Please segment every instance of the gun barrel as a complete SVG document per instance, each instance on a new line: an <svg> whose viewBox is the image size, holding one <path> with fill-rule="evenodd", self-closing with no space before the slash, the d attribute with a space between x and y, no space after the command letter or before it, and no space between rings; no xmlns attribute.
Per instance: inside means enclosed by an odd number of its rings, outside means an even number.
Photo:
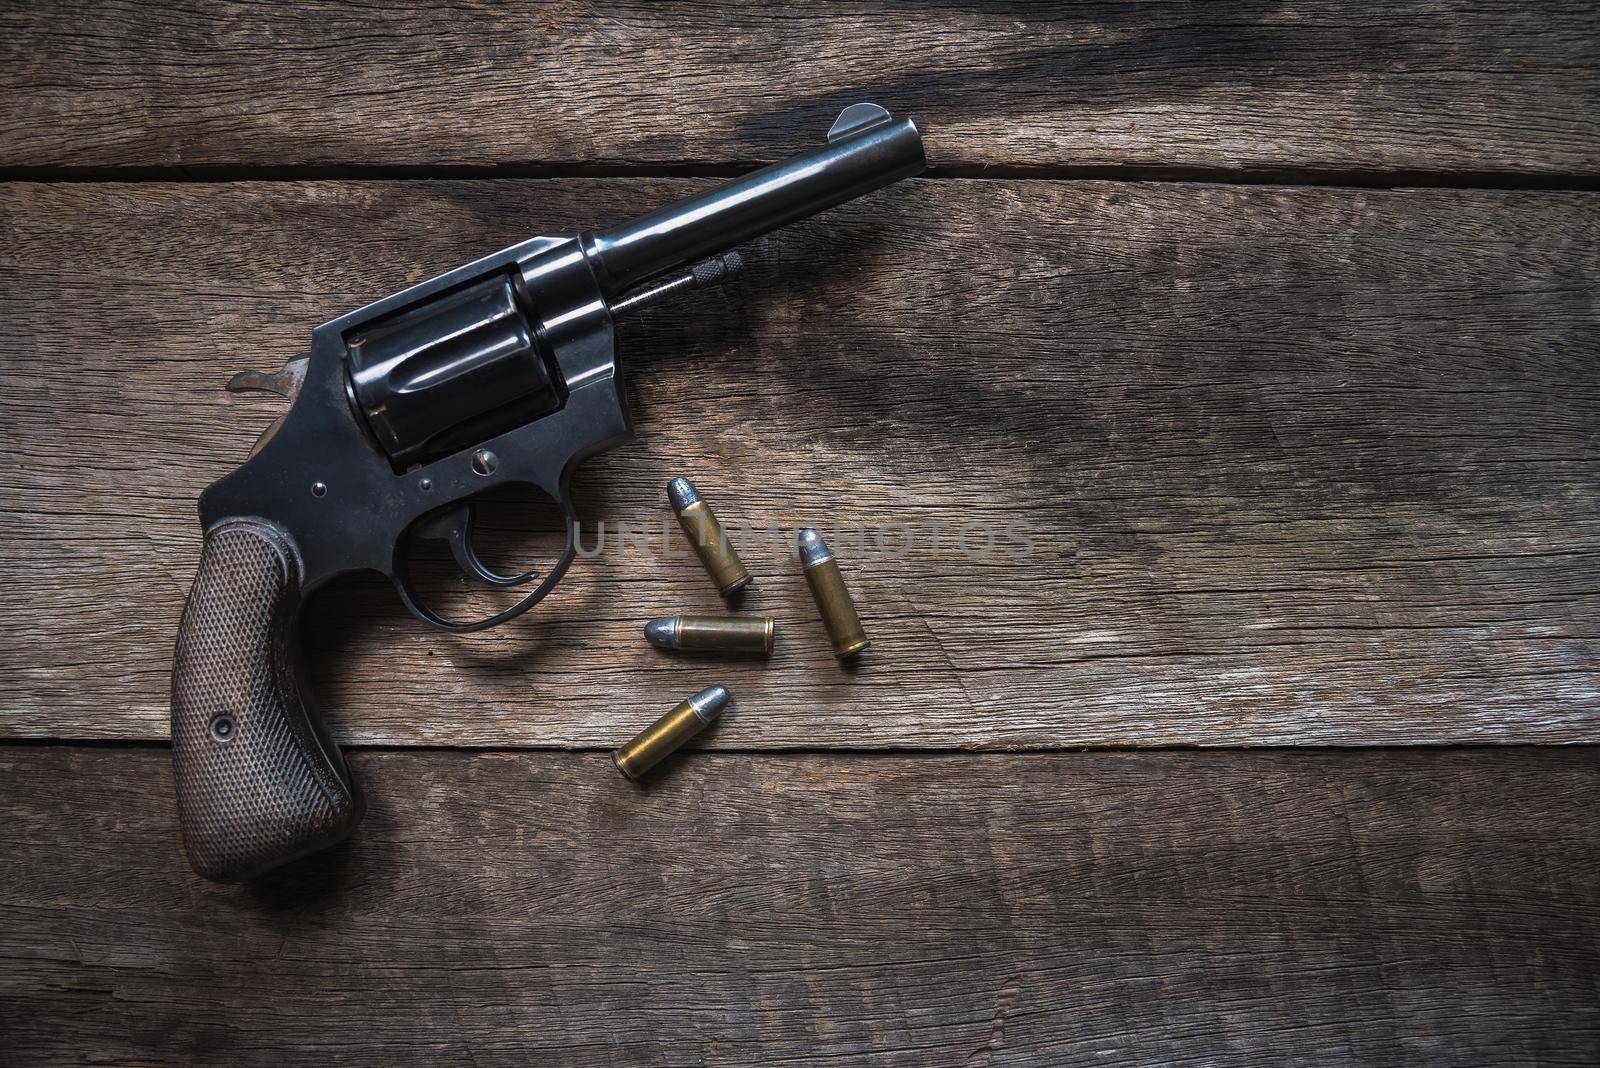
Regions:
<svg viewBox="0 0 1600 1068"><path fill-rule="evenodd" d="M831 133L825 149L758 170L680 203L612 227L583 234L583 246L609 301L637 284L676 267L710 257L766 233L925 170L926 164L920 135L911 119L894 119L875 105L859 104L845 110Z"/></svg>

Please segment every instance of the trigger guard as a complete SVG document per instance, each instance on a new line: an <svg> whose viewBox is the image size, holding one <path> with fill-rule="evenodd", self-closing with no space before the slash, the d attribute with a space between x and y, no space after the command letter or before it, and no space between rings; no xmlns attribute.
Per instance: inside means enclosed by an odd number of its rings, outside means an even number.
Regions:
<svg viewBox="0 0 1600 1068"><path fill-rule="evenodd" d="M555 498L563 513L567 541L559 558L538 585L517 603L498 613L484 619L465 623L444 619L414 597L410 587L409 574L404 555L397 545L392 572L392 581L405 607L418 619L439 629L455 633L469 633L493 627L523 614L546 597L560 581L575 558L578 532L576 512L570 499L563 495Z"/></svg>

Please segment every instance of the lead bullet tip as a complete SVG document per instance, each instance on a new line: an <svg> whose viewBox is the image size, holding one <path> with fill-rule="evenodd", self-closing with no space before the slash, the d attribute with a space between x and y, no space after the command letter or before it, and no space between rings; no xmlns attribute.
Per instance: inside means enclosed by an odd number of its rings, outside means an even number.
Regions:
<svg viewBox="0 0 1600 1068"><path fill-rule="evenodd" d="M677 477L670 480L668 484L668 496L672 506L676 512L681 512L686 508L700 500L700 496L693 485L687 478Z"/></svg>
<svg viewBox="0 0 1600 1068"><path fill-rule="evenodd" d="M653 646L664 649L678 649L677 617L661 617L649 621L644 628L644 634L648 642Z"/></svg>
<svg viewBox="0 0 1600 1068"><path fill-rule="evenodd" d="M729 691L722 685L713 685L701 691L688 699L688 703L696 716L704 723L708 724L717 718L725 709L731 698Z"/></svg>
<svg viewBox="0 0 1600 1068"><path fill-rule="evenodd" d="M804 528L799 531L797 542L798 550L803 567L812 567L832 559L832 553L820 533L812 528Z"/></svg>

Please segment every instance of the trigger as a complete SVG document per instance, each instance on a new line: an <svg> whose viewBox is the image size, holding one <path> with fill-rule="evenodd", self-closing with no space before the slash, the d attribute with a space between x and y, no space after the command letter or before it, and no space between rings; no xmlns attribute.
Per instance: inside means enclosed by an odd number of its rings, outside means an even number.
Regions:
<svg viewBox="0 0 1600 1068"><path fill-rule="evenodd" d="M519 576L504 576L489 569L477 555L472 543L472 533L475 511L471 504L464 504L422 522L416 529L415 536L429 540L438 540L446 542L457 564L465 574L492 586L509 587L524 584L537 577L539 571L531 570Z"/></svg>

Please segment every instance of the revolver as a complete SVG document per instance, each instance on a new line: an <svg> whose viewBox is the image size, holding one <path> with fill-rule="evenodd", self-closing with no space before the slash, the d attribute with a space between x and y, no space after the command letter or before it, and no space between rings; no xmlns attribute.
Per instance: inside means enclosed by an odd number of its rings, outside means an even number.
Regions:
<svg viewBox="0 0 1600 1068"><path fill-rule="evenodd" d="M180 823L187 856L199 875L226 883L247 879L347 837L361 819L364 804L337 747L320 721L306 683L297 625L306 595L336 578L361 570L387 575L410 612L432 626L461 633L503 624L550 594L574 559L579 528L568 485L580 460L629 441L632 429L614 344L614 314L726 272L735 245L922 171L926 165L917 126L869 102L844 109L820 150L754 172L679 203L606 229L529 239L315 327L309 351L273 374L241 373L228 388L276 391L292 402L242 465L203 491L198 503L204 546L180 624L172 674L171 741ZM548 571L505 575L485 566L472 545L474 502L508 483L531 487L557 503L564 519L566 546ZM416 594L407 564L415 539L443 540L464 572L479 584L527 589L525 595L502 611L469 622L442 618Z"/></svg>

